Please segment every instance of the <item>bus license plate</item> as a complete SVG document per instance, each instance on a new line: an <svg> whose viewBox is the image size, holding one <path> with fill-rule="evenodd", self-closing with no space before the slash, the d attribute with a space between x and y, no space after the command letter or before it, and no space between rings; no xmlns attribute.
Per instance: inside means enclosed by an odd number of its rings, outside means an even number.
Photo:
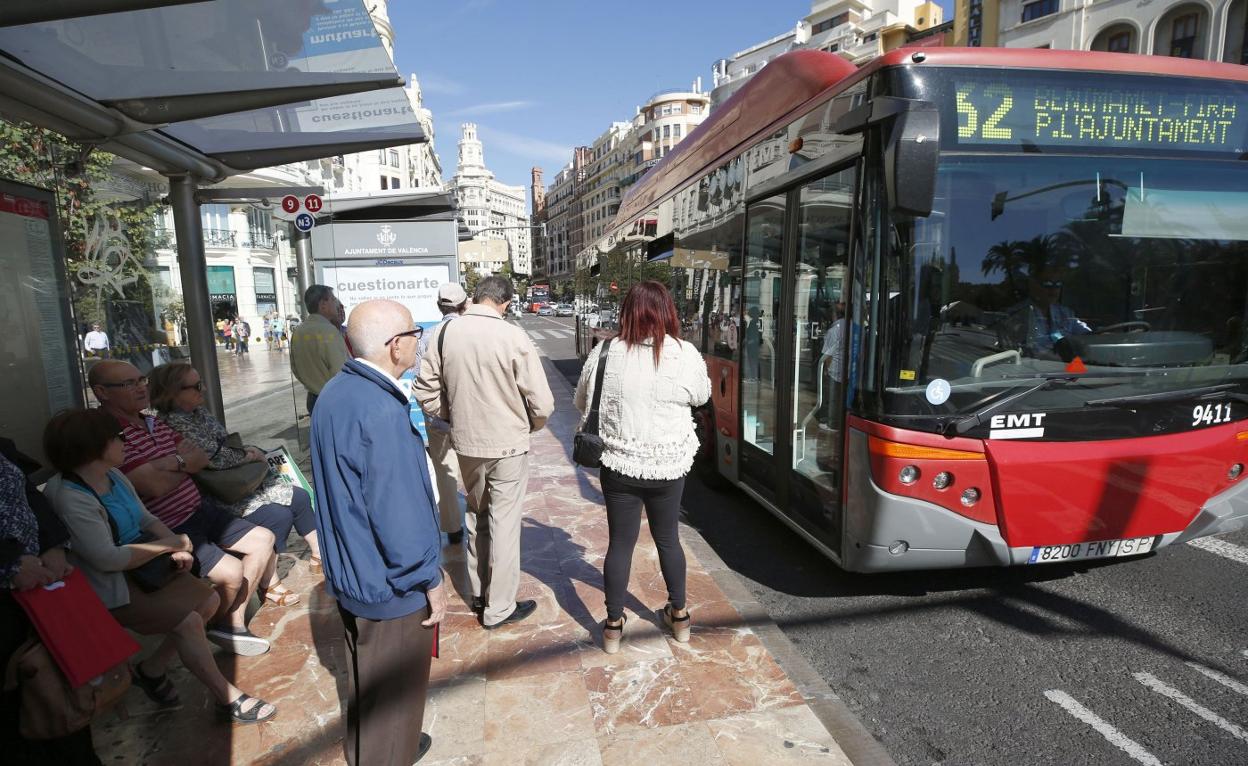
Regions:
<svg viewBox="0 0 1248 766"><path fill-rule="evenodd" d="M1135 555L1146 553L1152 550L1156 538L1150 536L1137 538L1034 547L1027 563L1032 564Z"/></svg>

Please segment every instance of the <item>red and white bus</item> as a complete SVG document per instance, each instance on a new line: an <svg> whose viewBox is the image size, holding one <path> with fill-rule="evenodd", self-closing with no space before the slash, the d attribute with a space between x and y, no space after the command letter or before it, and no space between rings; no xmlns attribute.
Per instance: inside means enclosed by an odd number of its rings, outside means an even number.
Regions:
<svg viewBox="0 0 1248 766"><path fill-rule="evenodd" d="M529 310L533 313L537 313L543 304L550 303L550 289L549 285L544 283L532 285L528 288L528 296Z"/></svg>
<svg viewBox="0 0 1248 766"><path fill-rule="evenodd" d="M680 309L684 336L703 350L713 383L713 404L698 415L705 444L698 470L737 485L845 569L859 571L1032 564L1139 554L1197 537L1242 528L1248 516L1248 167L1248 67L1151 56L1029 50L927 49L892 51L860 70L831 54L803 51L776 58L631 189L598 252L632 259L671 287ZM659 222L653 237L624 237L639 220Z"/></svg>

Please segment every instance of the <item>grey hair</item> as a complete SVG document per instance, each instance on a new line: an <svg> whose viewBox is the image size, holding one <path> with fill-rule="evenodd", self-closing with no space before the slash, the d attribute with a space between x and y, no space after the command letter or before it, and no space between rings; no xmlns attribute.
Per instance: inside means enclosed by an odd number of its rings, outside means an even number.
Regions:
<svg viewBox="0 0 1248 766"><path fill-rule="evenodd" d="M307 288L304 294L304 304L306 309L309 314L317 314L320 303L327 298L332 297L334 289L326 285L314 284Z"/></svg>
<svg viewBox="0 0 1248 766"><path fill-rule="evenodd" d="M514 295L512 284L508 279L495 275L483 278L479 281L474 291L473 302L480 303L486 300L501 306L511 301Z"/></svg>

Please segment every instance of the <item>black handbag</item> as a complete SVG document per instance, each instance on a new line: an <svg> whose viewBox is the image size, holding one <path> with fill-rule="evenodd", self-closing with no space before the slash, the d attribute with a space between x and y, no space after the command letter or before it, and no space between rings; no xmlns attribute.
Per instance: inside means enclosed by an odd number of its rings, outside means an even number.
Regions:
<svg viewBox="0 0 1248 766"><path fill-rule="evenodd" d="M601 458L605 445L599 433L599 408L607 357L611 339L606 339L602 344L596 367L593 399L583 427L575 433L572 458L576 464L588 468L601 468Z"/></svg>
<svg viewBox="0 0 1248 766"><path fill-rule="evenodd" d="M172 553L163 553L136 567L125 571L124 574L142 590L148 594L159 590L169 583L178 570L172 559ZM68 475L64 478L84 488L96 499L104 513L112 533L114 544L121 546L118 526L97 492L84 480L75 475ZM140 543L151 542L157 538L144 530L135 542Z"/></svg>

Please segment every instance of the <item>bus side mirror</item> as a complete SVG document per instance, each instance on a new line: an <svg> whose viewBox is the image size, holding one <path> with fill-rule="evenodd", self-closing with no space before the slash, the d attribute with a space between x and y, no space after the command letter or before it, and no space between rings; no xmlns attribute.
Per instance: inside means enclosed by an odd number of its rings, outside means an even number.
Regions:
<svg viewBox="0 0 1248 766"><path fill-rule="evenodd" d="M934 105L918 102L909 109L896 114L890 126L885 126L887 141L884 150L886 188L891 211L922 217L930 215L933 207L940 140L940 125L939 114Z"/></svg>

